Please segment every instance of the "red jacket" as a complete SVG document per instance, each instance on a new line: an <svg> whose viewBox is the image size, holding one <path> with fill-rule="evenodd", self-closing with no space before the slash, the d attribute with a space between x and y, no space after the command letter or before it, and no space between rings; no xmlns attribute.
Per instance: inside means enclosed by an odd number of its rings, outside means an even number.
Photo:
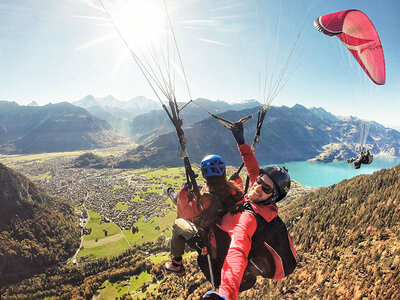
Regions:
<svg viewBox="0 0 400 300"><path fill-rule="evenodd" d="M231 241L230 246L221 271L221 283L219 289L219 293L225 296L229 299L238 299L239 288L243 275L245 269L247 265L247 260L251 247L252 237L257 227L257 222L255 216L249 212L245 211L244 212L235 214L228 213L223 217L221 222L218 226L230 235ZM244 144L238 146L249 175L252 186L259 174L259 166L257 161L251 148L248 144ZM254 212L260 215L268 222L274 219L278 214L278 208L276 204L260 205L251 202ZM246 195L243 201L248 200Z"/></svg>
<svg viewBox="0 0 400 300"><path fill-rule="evenodd" d="M220 217L220 211L225 209L224 204L220 201L215 201L212 196L208 191L206 185L200 192L201 196L199 202L195 195L186 188L182 188L178 194L177 201L177 212L178 218L182 218L190 221L198 227L203 229L203 234L211 229L210 227L214 225ZM214 237L213 239L213 231L209 237L203 237L210 241L211 246L215 248L216 242ZM242 186L242 180L239 178L233 182L238 186ZM231 193L233 197L237 196L238 190L232 188Z"/></svg>

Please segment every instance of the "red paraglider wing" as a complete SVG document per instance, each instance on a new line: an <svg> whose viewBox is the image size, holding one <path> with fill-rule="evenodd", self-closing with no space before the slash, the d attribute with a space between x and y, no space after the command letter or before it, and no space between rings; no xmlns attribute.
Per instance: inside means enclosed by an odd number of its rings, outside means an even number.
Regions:
<svg viewBox="0 0 400 300"><path fill-rule="evenodd" d="M373 24L367 16L363 12L356 10L346 10L321 16L314 21L314 26L320 31L328 36L332 36L336 35L343 43L353 55L363 69L373 82L379 85L383 85L385 82L385 64L382 46L376 30Z"/></svg>

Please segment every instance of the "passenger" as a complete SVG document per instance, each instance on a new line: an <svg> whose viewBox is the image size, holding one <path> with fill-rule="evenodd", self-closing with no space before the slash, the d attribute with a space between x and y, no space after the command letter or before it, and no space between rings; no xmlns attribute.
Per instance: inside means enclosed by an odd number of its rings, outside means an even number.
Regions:
<svg viewBox="0 0 400 300"><path fill-rule="evenodd" d="M212 238L213 233L210 227L217 222L220 217L220 212L225 211L243 198L243 192L242 183L240 177L236 178L236 182L226 179L226 165L223 159L218 155L213 154L205 157L201 162L201 172L206 181L200 193L201 196L199 200L193 193L191 184L185 184L178 194L177 199L177 213L178 217L173 224L171 246L171 250L172 260L164 265L166 270L181 276L185 274L185 269L183 265L182 258L186 244L198 251L199 255L208 255L210 250L215 257L215 239ZM209 241L213 241L211 245Z"/></svg>

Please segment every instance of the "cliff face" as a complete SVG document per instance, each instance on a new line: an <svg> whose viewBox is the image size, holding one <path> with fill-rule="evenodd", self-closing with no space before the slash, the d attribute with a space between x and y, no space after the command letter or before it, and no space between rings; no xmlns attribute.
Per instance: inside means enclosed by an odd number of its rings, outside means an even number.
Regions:
<svg viewBox="0 0 400 300"><path fill-rule="evenodd" d="M0 282L4 283L11 282L30 276L69 257L79 247L79 233L72 205L49 196L28 179L0 163Z"/></svg>
<svg viewBox="0 0 400 300"><path fill-rule="evenodd" d="M72 105L67 103L51 104L44 106L19 106L17 103L5 102L0 102L0 152L10 154L33 153L68 151L87 149L99 148L112 145L118 137L107 122L100 120L94 117L84 109Z"/></svg>

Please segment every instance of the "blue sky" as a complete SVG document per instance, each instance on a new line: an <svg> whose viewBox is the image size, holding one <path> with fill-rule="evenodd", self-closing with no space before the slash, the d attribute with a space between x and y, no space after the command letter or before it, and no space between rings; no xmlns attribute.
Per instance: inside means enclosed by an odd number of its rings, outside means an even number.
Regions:
<svg viewBox="0 0 400 300"><path fill-rule="evenodd" d="M374 120L385 125L400 126L398 114L400 110L399 54L400 38L396 31L400 26L398 15L400 11L400 1L396 0L338 0L318 1L286 0L254 1L168 0L168 8L192 97L233 102L249 99L262 99L263 76L270 75L276 63L278 69L286 60L304 21L304 27L298 47L293 55L295 70L272 104L290 106L299 103L307 107L322 107L333 113L346 116L351 115ZM20 104L27 104L34 100L41 105L63 101L76 101L89 94L99 97L110 95L122 100L128 100L136 96L144 95L156 100L154 94L122 42L100 8L99 0L9 0L0 0L0 100L15 101ZM369 16L380 35L386 59L386 85L376 87L365 75L336 37L325 37L313 27L313 20L321 15L351 8L359 9ZM136 33L136 42L141 39L140 34L149 35L149 20L153 25L158 22L157 15L147 15L146 8L141 6L135 12L121 9L127 15L138 21L130 23L123 32L125 37ZM122 15L113 12L124 3L130 1L102 0L103 4L110 10L113 17ZM177 74L176 87L178 100L189 100L182 80ZM162 1L155 0L155 10ZM130 0L133 5L144 1ZM267 57L269 69L265 72Z"/></svg>

